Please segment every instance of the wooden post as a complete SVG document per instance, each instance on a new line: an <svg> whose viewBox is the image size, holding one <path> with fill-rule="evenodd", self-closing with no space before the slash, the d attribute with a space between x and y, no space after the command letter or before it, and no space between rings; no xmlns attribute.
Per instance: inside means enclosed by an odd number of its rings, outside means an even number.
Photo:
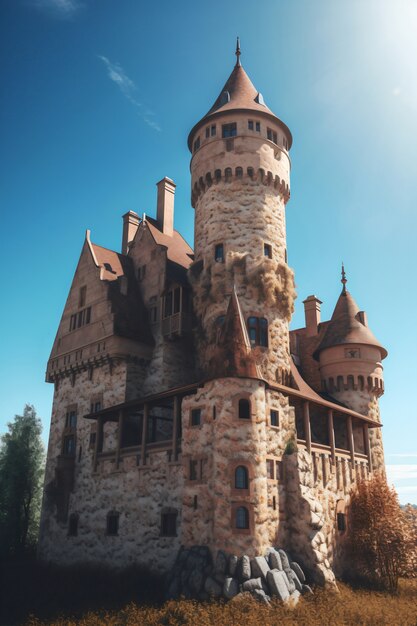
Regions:
<svg viewBox="0 0 417 626"><path fill-rule="evenodd" d="M349 414L347 417L347 426L348 444L351 458L352 468L354 472L355 453L354 448L353 430L352 427L352 418Z"/></svg>
<svg viewBox="0 0 417 626"><path fill-rule="evenodd" d="M93 471L96 472L98 463L98 453L102 451L103 439L103 435L104 417L97 417L97 424L96 437L94 453L93 467Z"/></svg>
<svg viewBox="0 0 417 626"><path fill-rule="evenodd" d="M123 423L123 411L124 410L120 409L118 415L118 427L117 440L116 455L115 464L117 470L119 468L120 456L121 441L122 437Z"/></svg>
<svg viewBox="0 0 417 626"><path fill-rule="evenodd" d="M303 409L304 427L306 443L306 447L309 454L311 453L311 432L310 421L309 404L308 400L303 403Z"/></svg>
<svg viewBox="0 0 417 626"><path fill-rule="evenodd" d="M178 443L179 421L181 418L181 402L179 397L175 395L173 405L173 423L172 446L172 461L176 463L178 456Z"/></svg>
<svg viewBox="0 0 417 626"><path fill-rule="evenodd" d="M372 473L372 461L370 448L369 435L369 431L368 424L364 422L363 427L363 433L365 449L365 452L367 456L368 460L368 471Z"/></svg>
<svg viewBox="0 0 417 626"><path fill-rule="evenodd" d="M142 437L141 446L141 465L146 465L146 449L147 431L149 411L149 407L148 404L144 404L143 411Z"/></svg>
<svg viewBox="0 0 417 626"><path fill-rule="evenodd" d="M333 410L329 408L328 413L328 430L329 442L331 450L331 456L332 464L335 465L336 456L335 455L335 435L334 431Z"/></svg>

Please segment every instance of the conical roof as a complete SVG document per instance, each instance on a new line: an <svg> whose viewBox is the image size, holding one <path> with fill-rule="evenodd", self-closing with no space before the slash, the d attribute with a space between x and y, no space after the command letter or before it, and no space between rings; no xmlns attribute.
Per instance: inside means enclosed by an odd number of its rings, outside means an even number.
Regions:
<svg viewBox="0 0 417 626"><path fill-rule="evenodd" d="M323 350L337 345L352 344L362 344L374 346L380 349L382 358L387 357L387 351L374 336L369 327L362 323L358 314L359 308L351 294L344 287L340 295L330 321L327 326L324 336L313 354L314 358L318 359L319 353Z"/></svg>
<svg viewBox="0 0 417 626"><path fill-rule="evenodd" d="M292 142L292 136L290 131L286 125L273 113L265 103L262 95L253 84L240 62L240 48L239 43L236 52L237 58L237 62L230 75L212 106L206 114L192 129L188 138L188 145L191 151L192 139L197 129L202 125L210 121L219 115L231 111L245 111L259 114L270 117L281 126L288 136L288 150L291 146Z"/></svg>

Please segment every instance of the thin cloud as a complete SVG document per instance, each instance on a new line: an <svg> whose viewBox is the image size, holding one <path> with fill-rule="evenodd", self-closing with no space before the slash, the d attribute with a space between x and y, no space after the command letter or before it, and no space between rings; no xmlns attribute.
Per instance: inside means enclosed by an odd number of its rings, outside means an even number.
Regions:
<svg viewBox="0 0 417 626"><path fill-rule="evenodd" d="M108 77L117 85L124 96L133 104L142 120L150 127L159 132L162 130L159 125L153 118L155 114L136 98L137 87L133 80L129 77L119 63L113 63L106 57L102 55L98 55L98 58L103 61L107 69Z"/></svg>
<svg viewBox="0 0 417 626"><path fill-rule="evenodd" d="M417 479L417 464L399 464L397 465L387 465L386 468L388 476L390 481L400 481L413 479Z"/></svg>
<svg viewBox="0 0 417 626"><path fill-rule="evenodd" d="M388 454L387 457L407 458L417 458L417 453L390 453L392 454Z"/></svg>
<svg viewBox="0 0 417 626"><path fill-rule="evenodd" d="M67 19L72 17L83 5L79 0L33 0L32 4L38 9L42 11L47 12L61 18Z"/></svg>

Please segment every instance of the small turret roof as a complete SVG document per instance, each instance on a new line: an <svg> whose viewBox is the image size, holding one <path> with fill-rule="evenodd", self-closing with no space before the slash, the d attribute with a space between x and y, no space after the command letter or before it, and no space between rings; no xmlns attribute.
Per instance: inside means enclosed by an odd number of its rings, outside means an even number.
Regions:
<svg viewBox="0 0 417 626"><path fill-rule="evenodd" d="M375 346L380 349L382 358L387 357L387 351L375 337L369 327L362 323L359 314L359 308L351 294L346 289L344 280L343 290L339 297L330 321L327 325L324 335L313 355L317 359L322 350L338 345L349 344L362 344Z"/></svg>
<svg viewBox="0 0 417 626"><path fill-rule="evenodd" d="M286 125L273 113L265 103L262 95L255 87L240 62L240 45L238 40L236 51L237 61L231 73L210 110L205 115L193 128L190 133L188 139L188 145L191 151L191 146L192 138L196 131L202 124L206 123L219 114L231 111L251 111L274 118L286 132L288 136L288 146L291 147L292 141L292 136L290 131Z"/></svg>

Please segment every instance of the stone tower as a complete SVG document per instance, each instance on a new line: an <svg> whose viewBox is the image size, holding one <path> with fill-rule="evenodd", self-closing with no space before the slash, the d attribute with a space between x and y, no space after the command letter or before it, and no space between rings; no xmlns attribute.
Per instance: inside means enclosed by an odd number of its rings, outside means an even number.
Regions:
<svg viewBox="0 0 417 626"><path fill-rule="evenodd" d="M187 477L183 505L183 542L190 545L203 542L215 549L233 549L257 554L277 539L280 505L271 484L278 479L280 459L287 440L294 435L294 420L287 398L278 392L267 389L266 381L290 384L289 324L295 296L293 274L287 264L285 221L285 207L289 198L290 150L292 139L289 129L267 106L240 63L240 49L238 40L235 66L211 109L190 131L188 143L191 152L192 204L195 209L195 260L189 272L197 321L196 335L197 352L202 377L210 379L195 396L183 400L184 473ZM239 474L247 487L237 487Z"/></svg>

